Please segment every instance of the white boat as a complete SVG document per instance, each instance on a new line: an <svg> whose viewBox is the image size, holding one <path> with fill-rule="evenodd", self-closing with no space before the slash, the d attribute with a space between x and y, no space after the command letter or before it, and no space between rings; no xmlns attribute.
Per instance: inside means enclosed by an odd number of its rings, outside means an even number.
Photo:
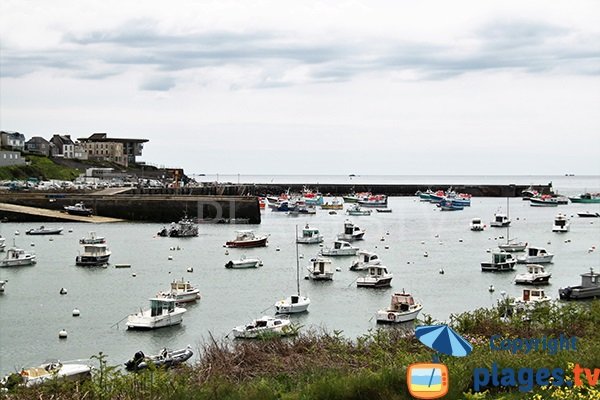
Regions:
<svg viewBox="0 0 600 400"><path fill-rule="evenodd" d="M517 261L512 254L502 251L494 251L491 255L491 262L481 262L481 267L482 271L488 271L497 272L510 271L514 270L515 265Z"/></svg>
<svg viewBox="0 0 600 400"><path fill-rule="evenodd" d="M346 211L347 214L351 216L367 216L371 215L372 211L373 210L368 210L362 209L360 205L356 204L350 206Z"/></svg>
<svg viewBox="0 0 600 400"><path fill-rule="evenodd" d="M366 287L373 288L390 287L393 274L388 272L387 267L379 265L372 265L367 268L367 273L365 276L361 277L356 280L357 287Z"/></svg>
<svg viewBox="0 0 600 400"><path fill-rule="evenodd" d="M581 218L600 218L600 213L596 212L584 211L582 212L578 212L577 215Z"/></svg>
<svg viewBox="0 0 600 400"><path fill-rule="evenodd" d="M2 386L8 382L12 375L18 375L20 379L16 379L17 383L28 387L35 386L54 379L73 381L86 379L90 377L92 368L90 365L75 363L63 363L57 360L47 361L39 366L23 369L18 373L9 375L2 379L0 386Z"/></svg>
<svg viewBox="0 0 600 400"><path fill-rule="evenodd" d="M297 237L296 243L307 244L317 244L323 242L324 239L322 234L320 234L319 230L315 228L310 228L308 223L302 231L302 236Z"/></svg>
<svg viewBox="0 0 600 400"><path fill-rule="evenodd" d="M392 295L390 307L384 310L379 310L376 315L376 319L377 323L401 323L415 320L423 307L420 303L416 302L412 295L403 291L402 293L396 293Z"/></svg>
<svg viewBox="0 0 600 400"><path fill-rule="evenodd" d="M234 327L232 331L235 338L247 338L245 339L256 338L265 335L273 335L284 336L296 333L293 328L289 319L278 317L264 316L254 320L248 324Z"/></svg>
<svg viewBox="0 0 600 400"><path fill-rule="evenodd" d="M570 228L570 222L566 215L560 213L555 216L552 231L555 232L559 232L561 233L568 232Z"/></svg>
<svg viewBox="0 0 600 400"><path fill-rule="evenodd" d="M159 292L157 297L162 298L168 298L176 300L177 303L193 302L200 299L199 289L195 288L189 281L185 281L182 276L181 280L173 280L170 286L170 290L168 291Z"/></svg>
<svg viewBox="0 0 600 400"><path fill-rule="evenodd" d="M543 289L534 289L523 289L523 296L515 297L513 301L516 308L522 310L534 307L538 304L542 304L551 301L551 297L546 295Z"/></svg>
<svg viewBox="0 0 600 400"><path fill-rule="evenodd" d="M174 237L178 238L189 237L194 237L198 236L198 225L192 220L186 217L185 217L176 223L172 222L169 228L163 227L162 230L157 233L158 236L165 237Z"/></svg>
<svg viewBox="0 0 600 400"><path fill-rule="evenodd" d="M349 241L362 240L366 232L362 230L357 226L349 220L346 220L344 224L344 232L337 235L337 239L345 241Z"/></svg>
<svg viewBox="0 0 600 400"><path fill-rule="evenodd" d="M364 250L360 250L358 253L357 258L353 261L351 267L350 265L350 270L355 271L365 270L371 265L378 265L382 262L379 257L376 253Z"/></svg>
<svg viewBox="0 0 600 400"><path fill-rule="evenodd" d="M299 261L298 244L298 240L296 243L296 277L297 289L296 293L286 298L275 303L276 314L288 314L306 312L310 304L310 300L307 296L302 296L300 292ZM297 230L297 225L296 228L296 238L298 233Z"/></svg>
<svg viewBox="0 0 600 400"><path fill-rule="evenodd" d="M538 264L527 264L527 273L517 274L514 280L516 284L547 284L552 274L549 272L547 272L543 266Z"/></svg>
<svg viewBox="0 0 600 400"><path fill-rule="evenodd" d="M473 231L483 231L485 227L485 226L482 222L481 218L473 218L471 221L470 226L470 230Z"/></svg>
<svg viewBox="0 0 600 400"><path fill-rule="evenodd" d="M517 257L518 263L537 264L547 263L551 263L555 254L548 253L545 248L540 247L536 247L530 246L527 250L527 255Z"/></svg>
<svg viewBox="0 0 600 400"><path fill-rule="evenodd" d="M108 263L111 252L105 244L86 244L82 246L84 251L76 257L76 265L83 266L102 266Z"/></svg>
<svg viewBox="0 0 600 400"><path fill-rule="evenodd" d="M136 352L133 358L127 361L124 365L128 371L137 371L145 369L151 365L157 368L168 368L176 366L188 360L194 355L189 345L185 348L174 350L170 350L166 348L162 349L159 354L153 355L146 355L141 351Z"/></svg>
<svg viewBox="0 0 600 400"><path fill-rule="evenodd" d="M265 247L267 244L268 235L264 235L256 236L252 230L240 230L236 232L236 239L226 242L225 247L240 248L261 247Z"/></svg>
<svg viewBox="0 0 600 400"><path fill-rule="evenodd" d="M240 259L236 260L231 260L227 263L225 265L226 268L233 269L257 268L263 265L262 261L257 258L247 258L243 255Z"/></svg>
<svg viewBox="0 0 600 400"><path fill-rule="evenodd" d="M39 228L35 229L30 229L26 231L26 235L56 235L61 234L63 228L47 228L44 226L40 226Z"/></svg>
<svg viewBox="0 0 600 400"><path fill-rule="evenodd" d="M528 244L527 242L519 241L515 238L511 239L510 236L510 224L506 224L506 243L500 244L498 246L502 251L509 252L520 252L525 251ZM509 218L508 209L509 211L509 200L507 197L507 218Z"/></svg>
<svg viewBox="0 0 600 400"><path fill-rule="evenodd" d="M325 248L321 250L320 254L324 256L354 256L357 254L358 248L353 246L349 243L345 241L336 240L331 248Z"/></svg>
<svg viewBox="0 0 600 400"><path fill-rule="evenodd" d="M27 253L22 249L13 247L8 249L6 253L6 257L0 261L0 267L4 267L23 266L32 265L36 263L36 255L34 254Z"/></svg>
<svg viewBox="0 0 600 400"><path fill-rule="evenodd" d="M506 214L496 213L494 215L494 220L490 222L490 226L495 227L504 227L508 226L511 222L511 221Z"/></svg>
<svg viewBox="0 0 600 400"><path fill-rule="evenodd" d="M93 210L89 208L85 207L84 203L76 203L75 205L69 206L65 206L64 209L68 214L84 216L89 216L93 214Z"/></svg>
<svg viewBox="0 0 600 400"><path fill-rule="evenodd" d="M308 278L314 280L333 280L334 271L332 265L332 260L328 258L318 256L313 260L311 265L307 266L307 269L309 273Z"/></svg>
<svg viewBox="0 0 600 400"><path fill-rule="evenodd" d="M549 195L543 195L539 197L534 197L530 198L530 206L539 207L555 207L559 205L560 204L558 199Z"/></svg>
<svg viewBox="0 0 600 400"><path fill-rule="evenodd" d="M101 244L106 243L105 237L97 236L95 232L89 232L89 236L87 237L81 238L79 241L80 244Z"/></svg>
<svg viewBox="0 0 600 400"><path fill-rule="evenodd" d="M180 324L183 318L183 314L186 312L186 308L177 307L176 300L164 298L150 298L150 309L140 310L139 313L129 315L127 319L126 326L130 329L155 329Z"/></svg>

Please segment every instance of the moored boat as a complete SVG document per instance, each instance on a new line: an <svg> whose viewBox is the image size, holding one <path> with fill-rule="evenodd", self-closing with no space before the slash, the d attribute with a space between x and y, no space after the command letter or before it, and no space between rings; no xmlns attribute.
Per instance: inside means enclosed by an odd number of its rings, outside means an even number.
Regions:
<svg viewBox="0 0 600 400"><path fill-rule="evenodd" d="M300 290L300 271L299 260L298 243L296 240L296 280L297 288L296 293L290 296L275 303L276 314L289 314L306 312L310 304L310 299L306 296L302 296ZM295 235L297 236L298 232L297 225Z"/></svg>
<svg viewBox="0 0 600 400"><path fill-rule="evenodd" d="M231 260L225 264L225 268L232 269L258 268L263 265L262 261L257 258L247 258L243 256L239 259L235 260Z"/></svg>
<svg viewBox="0 0 600 400"><path fill-rule="evenodd" d="M154 329L176 325L182 323L183 315L187 310L176 305L176 300L164 298L150 298L150 308L128 316L126 326L130 329Z"/></svg>
<svg viewBox="0 0 600 400"><path fill-rule="evenodd" d="M501 272L514 270L515 265L517 261L512 254L502 251L494 251L491 255L491 262L481 262L481 267L482 271Z"/></svg>
<svg viewBox="0 0 600 400"><path fill-rule="evenodd" d="M551 301L551 297L546 295L544 290L535 288L536 289L523 289L522 296L516 297L514 299L514 304L517 309L524 310L532 308L540 304L547 303Z"/></svg>
<svg viewBox="0 0 600 400"><path fill-rule="evenodd" d="M590 272L579 275L581 276L581 284L577 286L569 286L559 289L559 296L561 300L579 300L583 299L596 298L600 297L600 274L595 272L593 268L590 268Z"/></svg>
<svg viewBox="0 0 600 400"><path fill-rule="evenodd" d="M128 371L136 371L146 369L151 365L155 367L168 368L176 366L188 360L193 356L193 352L189 344L186 348L174 350L170 350L164 347L157 355L146 355L141 351L136 352L133 358L127 361L124 365Z"/></svg>
<svg viewBox="0 0 600 400"><path fill-rule="evenodd" d="M586 211L584 212L579 212L577 213L578 217L583 218L600 218L600 213L596 212L592 212Z"/></svg>
<svg viewBox="0 0 600 400"><path fill-rule="evenodd" d="M333 199L331 203L327 202L326 202L319 207L324 210L339 210L343 209L343 202L341 202L336 198L334 199Z"/></svg>
<svg viewBox="0 0 600 400"><path fill-rule="evenodd" d="M22 249L12 247L7 250L5 258L0 260L0 267L26 266L30 265L34 265L36 262L36 255L34 254L27 253Z"/></svg>
<svg viewBox="0 0 600 400"><path fill-rule="evenodd" d="M517 262L520 263L534 264L551 263L555 254L548 253L544 247L538 247L530 246L527 250L527 254L522 256L517 257Z"/></svg>
<svg viewBox="0 0 600 400"><path fill-rule="evenodd" d="M167 237L176 237L180 238L185 237L193 237L198 236L198 226L192 219L184 218L176 223L172 223L168 228L164 227L161 231L158 232L158 236Z"/></svg>
<svg viewBox="0 0 600 400"><path fill-rule="evenodd" d="M315 228L311 228L308 224L302 229L302 236L297 237L296 242L303 244L317 244L323 242L324 239L322 234L320 234L319 230Z"/></svg>
<svg viewBox="0 0 600 400"><path fill-rule="evenodd" d="M87 237L81 238L79 241L80 244L102 244L106 242L105 238L100 236L97 236L95 232L89 232L89 236Z"/></svg>
<svg viewBox="0 0 600 400"><path fill-rule="evenodd" d="M236 237L234 240L226 242L225 247L241 248L258 247L265 247L267 244L267 236L265 235L256 236L252 230L240 230L236 232Z"/></svg>
<svg viewBox="0 0 600 400"><path fill-rule="evenodd" d="M370 265L367 269L367 273L365 276L361 277L356 280L357 287L377 288L390 287L391 285L391 281L393 278L393 274L387 271L387 267L380 265Z"/></svg>
<svg viewBox="0 0 600 400"><path fill-rule="evenodd" d="M358 271L365 270L371 265L380 265L381 261L379 257L376 253L364 250L360 250L357 255L357 258L351 263L350 270L354 271Z"/></svg>
<svg viewBox="0 0 600 400"><path fill-rule="evenodd" d="M494 220L490 222L490 226L495 227L504 227L508 226L511 222L511 221L506 214L499 213L495 213L494 216Z"/></svg>
<svg viewBox="0 0 600 400"><path fill-rule="evenodd" d="M76 257L76 265L83 266L100 266L104 265L108 263L111 252L105 244L86 244L82 246L84 251Z"/></svg>
<svg viewBox="0 0 600 400"><path fill-rule="evenodd" d="M569 231L570 229L570 222L566 215L560 213L555 216L552 231L555 232L564 233Z"/></svg>
<svg viewBox="0 0 600 400"><path fill-rule="evenodd" d="M336 236L339 240L350 241L362 240L366 232L361 229L350 220L346 220L344 223L344 231Z"/></svg>
<svg viewBox="0 0 600 400"><path fill-rule="evenodd" d="M157 298L167 298L176 300L177 303L193 302L200 299L199 289L195 288L189 281L185 281L183 277L179 280L173 280L170 285L170 290L168 291L159 292Z"/></svg>
<svg viewBox="0 0 600 400"><path fill-rule="evenodd" d="M44 226L40 226L40 228L34 229L30 229L25 232L28 235L56 235L61 234L63 228L47 228Z"/></svg>
<svg viewBox="0 0 600 400"><path fill-rule="evenodd" d="M362 208L359 204L353 204L353 205L349 207L346 211L347 214L351 216L367 216L371 215L372 211L373 210L366 210Z"/></svg>
<svg viewBox="0 0 600 400"><path fill-rule="evenodd" d="M471 221L470 226L470 230L473 231L483 231L485 227L485 226L482 222L481 218L473 218Z"/></svg>
<svg viewBox="0 0 600 400"><path fill-rule="evenodd" d="M47 361L37 367L25 368L18 373L9 375L2 379L1 386L5 386L10 385L10 381L14 382L11 384L23 385L28 387L40 385L53 379L72 381L87 379L91 376L92 367L86 364L61 362L57 360ZM11 378L14 374L17 378Z"/></svg>
<svg viewBox="0 0 600 400"><path fill-rule="evenodd" d="M415 300L412 295L403 291L402 293L394 293L391 298L391 303L388 309L379 310L376 315L376 319L377 323L401 323L415 320L424 306Z"/></svg>
<svg viewBox="0 0 600 400"><path fill-rule="evenodd" d="M530 198L530 205L532 206L543 207L554 207L559 205L559 203L558 199L549 195L543 195L539 197L534 197Z"/></svg>
<svg viewBox="0 0 600 400"><path fill-rule="evenodd" d="M517 284L530 284L534 285L539 284L545 284L549 283L549 280L552 275L550 272L546 271L542 265L536 264L527 264L527 272L515 275L514 282Z"/></svg>
<svg viewBox="0 0 600 400"><path fill-rule="evenodd" d="M353 246L349 243L345 241L336 240L331 248L323 248L320 253L321 255L326 256L354 256L357 254L358 248Z"/></svg>
<svg viewBox="0 0 600 400"><path fill-rule="evenodd" d="M569 200L573 203L600 203L600 193L591 193L587 192L577 196L573 197L569 197Z"/></svg>
<svg viewBox="0 0 600 400"><path fill-rule="evenodd" d="M7 281L3 280L0 280L0 293L3 293L5 290L5 285Z"/></svg>
<svg viewBox="0 0 600 400"><path fill-rule="evenodd" d="M72 215L89 216L93 214L93 210L90 208L85 207L84 202L79 202L81 203L76 203L75 205L69 206L65 206L64 209L67 213Z"/></svg>
<svg viewBox="0 0 600 400"><path fill-rule="evenodd" d="M332 265L332 260L325 257L317 256L311 263L307 268L309 275L308 274L309 279L316 280L333 280L334 271Z"/></svg>
<svg viewBox="0 0 600 400"><path fill-rule="evenodd" d="M360 199L357 200L357 202L360 206L367 207L387 207L388 199L386 195L380 194L381 195L376 195L370 196L366 198Z"/></svg>
<svg viewBox="0 0 600 400"><path fill-rule="evenodd" d="M290 319L279 317L263 316L263 317L256 319L245 325L236 326L232 331L235 338L243 338L247 339L258 338L264 335L268 335L285 336L294 334L296 330L292 327Z"/></svg>

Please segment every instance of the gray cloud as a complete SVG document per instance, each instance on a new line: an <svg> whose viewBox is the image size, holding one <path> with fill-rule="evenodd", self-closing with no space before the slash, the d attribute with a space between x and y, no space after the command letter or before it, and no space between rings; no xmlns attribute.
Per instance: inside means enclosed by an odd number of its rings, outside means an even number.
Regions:
<svg viewBox="0 0 600 400"><path fill-rule="evenodd" d="M140 90L155 91L167 91L173 88L176 84L175 79L171 77L166 77L157 76L151 77L146 79L140 86Z"/></svg>

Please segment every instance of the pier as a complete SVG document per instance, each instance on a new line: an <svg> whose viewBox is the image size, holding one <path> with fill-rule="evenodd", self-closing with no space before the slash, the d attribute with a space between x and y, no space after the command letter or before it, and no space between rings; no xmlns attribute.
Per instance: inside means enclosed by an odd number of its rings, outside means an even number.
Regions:
<svg viewBox="0 0 600 400"><path fill-rule="evenodd" d="M20 220L37 221L48 221L52 222L57 221L96 223L102 223L123 222L124 220L115 218L96 216L84 216L72 215L65 212L35 207L31 207L5 203L0 203L0 214L2 214L7 221L16 218ZM20 216L11 218L7 215Z"/></svg>

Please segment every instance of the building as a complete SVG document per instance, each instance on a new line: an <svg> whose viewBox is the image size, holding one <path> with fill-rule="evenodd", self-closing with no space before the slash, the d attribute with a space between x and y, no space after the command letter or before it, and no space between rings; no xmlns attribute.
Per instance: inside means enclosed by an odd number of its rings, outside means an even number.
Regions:
<svg viewBox="0 0 600 400"><path fill-rule="evenodd" d="M50 141L54 145L51 149L51 157L58 157L68 159L72 159L74 158L75 143L71 140L70 135L66 135L54 134Z"/></svg>
<svg viewBox="0 0 600 400"><path fill-rule="evenodd" d="M100 159L117 163L125 166L136 163L136 157L142 155L143 145L149 139L115 138L109 138L106 133L93 133L90 137L77 139L85 146L88 153L88 159Z"/></svg>
<svg viewBox="0 0 600 400"><path fill-rule="evenodd" d="M79 142L75 142L74 149L74 158L78 160L87 160L88 158L88 154L85 146L86 145Z"/></svg>
<svg viewBox="0 0 600 400"><path fill-rule="evenodd" d="M50 154L50 142L43 138L44 137L35 136L28 140L25 144L25 151L32 154L42 155L48 157Z"/></svg>
<svg viewBox="0 0 600 400"><path fill-rule="evenodd" d="M17 150L21 151L24 150L25 141L25 137L22 133L14 132L0 131L0 144L3 149Z"/></svg>
<svg viewBox="0 0 600 400"><path fill-rule="evenodd" d="M17 151L0 150L0 167L10 166L15 165L25 165L25 160L21 156L21 152Z"/></svg>

